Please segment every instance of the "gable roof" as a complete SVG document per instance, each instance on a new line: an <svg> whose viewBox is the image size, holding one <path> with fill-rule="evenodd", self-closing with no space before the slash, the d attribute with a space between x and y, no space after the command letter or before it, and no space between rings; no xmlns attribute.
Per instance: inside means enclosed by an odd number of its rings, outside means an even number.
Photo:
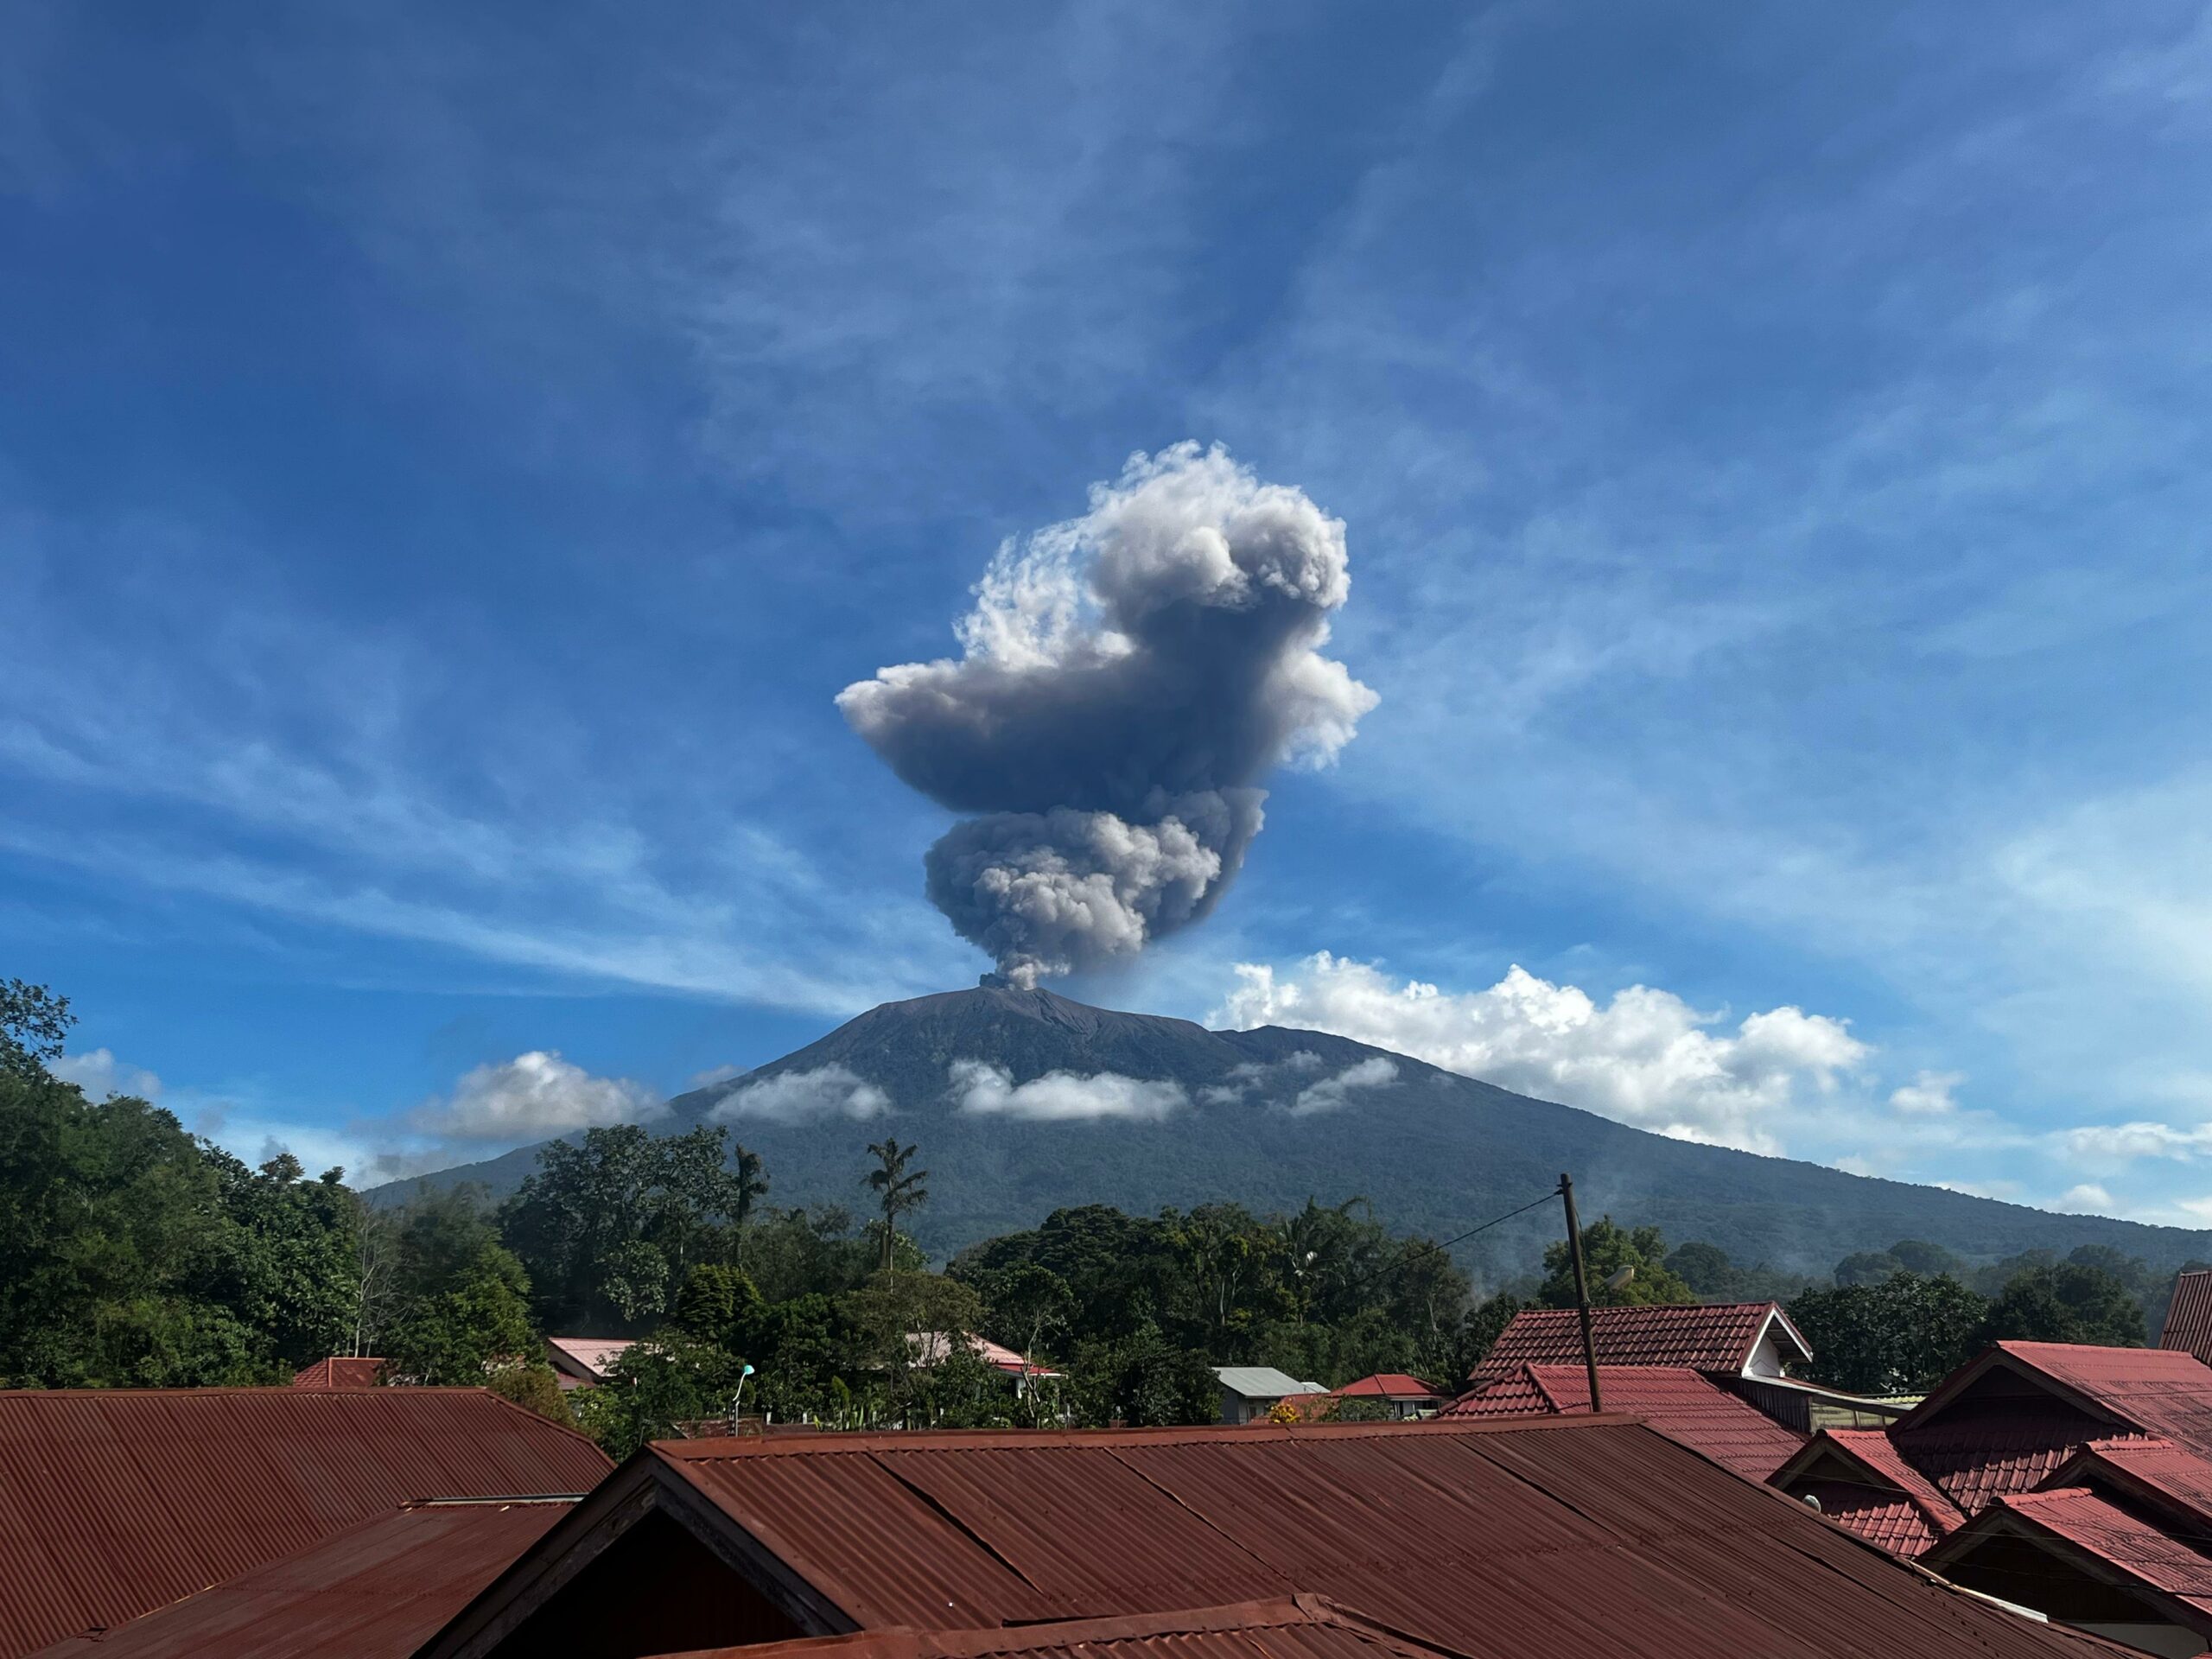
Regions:
<svg viewBox="0 0 2212 1659"><path fill-rule="evenodd" d="M2212 1463L2160 1438L2144 1436L2124 1436L2087 1443L2044 1483L2050 1489L2082 1486L2113 1489L2185 1518L2195 1531L2212 1527Z"/></svg>
<svg viewBox="0 0 2212 1659"><path fill-rule="evenodd" d="M569 1376L597 1382L605 1380L611 1367L633 1344L634 1339L573 1337L545 1338L546 1357L556 1370Z"/></svg>
<svg viewBox="0 0 2212 1659"><path fill-rule="evenodd" d="M290 1386L302 1389L365 1389L378 1387L386 1362L379 1357L330 1357L296 1372Z"/></svg>
<svg viewBox="0 0 2212 1659"><path fill-rule="evenodd" d="M59 1639L124 1622L389 1512L410 1498L573 1493L594 1485L612 1465L590 1440L481 1389L385 1388L338 1391L275 1389L0 1392L0 1659L13 1659Z"/></svg>
<svg viewBox="0 0 2212 1659"><path fill-rule="evenodd" d="M1321 1596L1301 1595L1201 1610L963 1631L918 1631L906 1628L702 1650L660 1659L1025 1659L1081 1655L1090 1659L1432 1659L1451 1653L1384 1629Z"/></svg>
<svg viewBox="0 0 2212 1659"><path fill-rule="evenodd" d="M1800 1451L1804 1438L1688 1367L1603 1367L1600 1370L1600 1396L1607 1412L1638 1418L1661 1433L1753 1481L1763 1481ZM1518 1374L1452 1402L1444 1415L1489 1417L1541 1413L1586 1414L1590 1408L1586 1371L1580 1366L1527 1365Z"/></svg>
<svg viewBox="0 0 2212 1659"><path fill-rule="evenodd" d="M1822 1429L1770 1475L1769 1483L1799 1497L1809 1494L1821 1501L1822 1513L1872 1543L1908 1559L1920 1555L1966 1521L1966 1516L1941 1489L1904 1458L1885 1431L1876 1429Z"/></svg>
<svg viewBox="0 0 2212 1659"><path fill-rule="evenodd" d="M1417 1377L1404 1373L1378 1373L1352 1382L1333 1391L1339 1397L1370 1397L1395 1400L1442 1398L1439 1391Z"/></svg>
<svg viewBox="0 0 2212 1659"><path fill-rule="evenodd" d="M407 1506L137 1618L101 1636L74 1637L41 1650L35 1659L302 1659L339 1651L357 1659L404 1659L559 1519L574 1499L450 1500Z"/></svg>
<svg viewBox="0 0 2212 1659"><path fill-rule="evenodd" d="M2027 1536L2104 1578L2118 1578L2201 1636L2212 1635L2212 1559L2094 1492L2081 1487L2005 1496L1928 1554L1924 1563L1938 1572L1953 1569L1995 1534L2008 1532Z"/></svg>
<svg viewBox="0 0 2212 1659"><path fill-rule="evenodd" d="M2180 1272L2176 1277L2172 1295L2158 1343L2162 1350L2185 1351L2209 1363L2212 1363L2212 1269Z"/></svg>
<svg viewBox="0 0 2212 1659"><path fill-rule="evenodd" d="M1098 1432L861 1434L656 1443L643 1450L423 1649L423 1659L484 1653L555 1593L584 1596L603 1609L620 1580L593 1581L590 1563L622 1517L658 1514L690 1530L733 1574L810 1635L887 1629L951 1630L1156 1613L1307 1592L1326 1596L1395 1632L1478 1659L1541 1652L1758 1653L1765 1659L1847 1659L1873 1649L1898 1658L1974 1650L1987 1659L2077 1650L2066 1638L1905 1569L1777 1492L1738 1478L1641 1425L1616 1417Z"/></svg>
<svg viewBox="0 0 2212 1659"><path fill-rule="evenodd" d="M1273 1367L1214 1367L1214 1371L1222 1387L1247 1399L1278 1399L1302 1394L1315 1394L1327 1392L1322 1384L1298 1380Z"/></svg>
<svg viewBox="0 0 2212 1659"><path fill-rule="evenodd" d="M1675 1366L1706 1371L1740 1372L1750 1362L1762 1336L1772 1331L1779 1343L1808 1361L1812 1350L1777 1302L1615 1306L1592 1309L1592 1348L1600 1366ZM1585 1358L1577 1311L1529 1308L1516 1315L1469 1380L1482 1386L1523 1364L1579 1364Z"/></svg>

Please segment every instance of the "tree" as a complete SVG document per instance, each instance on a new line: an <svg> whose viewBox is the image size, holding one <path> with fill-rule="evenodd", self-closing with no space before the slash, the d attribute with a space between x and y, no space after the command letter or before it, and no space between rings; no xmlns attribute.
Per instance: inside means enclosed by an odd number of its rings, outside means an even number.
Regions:
<svg viewBox="0 0 2212 1659"><path fill-rule="evenodd" d="M1582 1243L1590 1299L1593 1306L1686 1304L1698 1300L1688 1281L1666 1265L1667 1249L1662 1234L1656 1227L1619 1228L1608 1215L1582 1230ZM1546 1274L1537 1300L1549 1307L1571 1307L1577 1305L1572 1260L1567 1244L1564 1241L1547 1247L1543 1260ZM1627 1268L1632 1274L1618 1287L1608 1287L1606 1281Z"/></svg>
<svg viewBox="0 0 2212 1659"><path fill-rule="evenodd" d="M1948 1274L1928 1278L1902 1270L1880 1281L1809 1291L1791 1300L1787 1311L1814 1351L1811 1379L1849 1391L1876 1395L1925 1390L1973 1355L1989 1309L1986 1300Z"/></svg>
<svg viewBox="0 0 2212 1659"><path fill-rule="evenodd" d="M684 1424L732 1417L741 1374L741 1362L721 1347L675 1330L666 1330L632 1344L613 1363L606 1382L578 1392L571 1402L581 1425L613 1459L626 1459L651 1440L672 1438Z"/></svg>
<svg viewBox="0 0 2212 1659"><path fill-rule="evenodd" d="M973 1288L959 1281L928 1273L899 1274L887 1268L838 1300L838 1312L853 1341L852 1359L855 1370L883 1376L893 1412L906 1421L914 1395L914 1372L918 1366L932 1366L964 1344L982 1321L983 1306ZM917 1338L942 1340L918 1344Z"/></svg>
<svg viewBox="0 0 2212 1659"><path fill-rule="evenodd" d="M752 1196L728 1166L726 1128L702 1124L682 1135L656 1137L639 1125L588 1128L580 1144L553 1141L541 1154L537 1168L500 1211L501 1233L523 1261L535 1289L537 1317L549 1327L618 1335L639 1332L667 1310L693 1262L734 1256L734 1223L763 1189L758 1159L751 1155Z"/></svg>
<svg viewBox="0 0 2212 1659"><path fill-rule="evenodd" d="M1984 1340L2028 1340L2132 1347L2145 1345L2145 1324L2141 1307L2126 1283L2104 1268L2069 1262L2035 1268L2013 1278L1990 1306L1983 1330Z"/></svg>
<svg viewBox="0 0 2212 1659"><path fill-rule="evenodd" d="M53 993L48 988L13 978L0 982L0 1075L33 1080L48 1077L45 1062L60 1056L69 1027L74 1024L67 997Z"/></svg>
<svg viewBox="0 0 2212 1659"><path fill-rule="evenodd" d="M1832 1272L1837 1286L1847 1287L1879 1284L1905 1269L1904 1265L1894 1254L1885 1251L1861 1251L1847 1255L1838 1262Z"/></svg>
<svg viewBox="0 0 2212 1659"><path fill-rule="evenodd" d="M867 1173L867 1184L876 1192L880 1215L880 1269L887 1272L893 1270L899 1217L919 1209L930 1197L923 1183L929 1177L928 1170L909 1171L908 1165L918 1148L915 1145L899 1146L895 1135L868 1147L868 1153L879 1160L880 1167Z"/></svg>

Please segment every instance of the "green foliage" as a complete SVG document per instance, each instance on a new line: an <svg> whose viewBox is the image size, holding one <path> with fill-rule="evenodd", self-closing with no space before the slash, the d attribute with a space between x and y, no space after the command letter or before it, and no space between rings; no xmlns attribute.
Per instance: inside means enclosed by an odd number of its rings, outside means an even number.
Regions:
<svg viewBox="0 0 2212 1659"><path fill-rule="evenodd" d="M929 1176L928 1170L910 1170L908 1165L918 1148L912 1143L902 1147L893 1135L880 1143L869 1144L867 1151L879 1160L879 1167L866 1173L866 1182L876 1193L880 1216L876 1226L880 1251L880 1267L886 1271L896 1270L899 1218L921 1208L929 1199L928 1189L922 1185Z"/></svg>
<svg viewBox="0 0 2212 1659"><path fill-rule="evenodd" d="M513 1254L495 1243L489 1243L454 1268L437 1287L410 1297L391 1332L386 1355L395 1377L422 1385L482 1386L493 1372L533 1362L541 1346L529 1319L528 1278Z"/></svg>
<svg viewBox="0 0 2212 1659"><path fill-rule="evenodd" d="M490 1391L564 1427L578 1427L569 1401L550 1364L540 1362L494 1368L486 1377L483 1383Z"/></svg>
<svg viewBox="0 0 2212 1659"><path fill-rule="evenodd" d="M580 1144L549 1142L534 1173L500 1211L501 1231L525 1266L535 1289L537 1316L547 1329L608 1334L639 1332L668 1309L694 1262L735 1259L738 1224L763 1189L758 1160L738 1147L739 1171L731 1170L725 1128L702 1124L682 1135L656 1137L637 1124L591 1128Z"/></svg>
<svg viewBox="0 0 2212 1659"><path fill-rule="evenodd" d="M1580 1230L1589 1296L1592 1306L1685 1304L1699 1300L1688 1282L1667 1264L1667 1246L1659 1228L1622 1229L1607 1215ZM1564 1240L1546 1249L1543 1259L1545 1277L1536 1299L1544 1306L1557 1308L1577 1305L1570 1249ZM1624 1269L1633 1269L1633 1276L1618 1287L1607 1287L1606 1280Z"/></svg>
<svg viewBox="0 0 2212 1659"><path fill-rule="evenodd" d="M137 1098L118 1097L97 1104L40 1071L0 1072L0 1376L20 1386L172 1386L280 1381L299 1365L328 1352L346 1323L355 1210L336 1170L308 1183L288 1157L254 1171L184 1131L171 1115Z"/></svg>
<svg viewBox="0 0 2212 1659"><path fill-rule="evenodd" d="M2069 1262L2033 1268L2012 1278L1990 1306L1983 1332L1985 1340L2027 1340L2137 1347L2145 1345L2145 1323L2141 1307L2126 1282L2104 1267Z"/></svg>
<svg viewBox="0 0 2212 1659"><path fill-rule="evenodd" d="M1878 1282L1852 1284L1805 1293L1789 1302L1787 1311L1814 1350L1810 1379L1854 1392L1879 1395L1925 1390L1976 1351L1990 1307L1984 1299L1948 1274L1927 1277L1901 1270Z"/></svg>
<svg viewBox="0 0 2212 1659"><path fill-rule="evenodd" d="M715 1344L699 1341L674 1329L665 1329L649 1340L636 1342L614 1361L606 1382L577 1393L573 1403L580 1425L615 1459L626 1459L649 1440L677 1437L680 1426L707 1421L727 1421L734 1413L742 1362Z"/></svg>
<svg viewBox="0 0 2212 1659"><path fill-rule="evenodd" d="M67 998L52 992L48 988L11 978L0 983L0 1076L35 1081L48 1077L44 1062L60 1056L69 1027L75 1023Z"/></svg>
<svg viewBox="0 0 2212 1659"><path fill-rule="evenodd" d="M1135 1427L1213 1422L1220 1415L1220 1387L1204 1352L1173 1344L1154 1326L1147 1325L1116 1341L1090 1344L1078 1352L1074 1370L1073 1402L1083 1421L1096 1425L1119 1423Z"/></svg>

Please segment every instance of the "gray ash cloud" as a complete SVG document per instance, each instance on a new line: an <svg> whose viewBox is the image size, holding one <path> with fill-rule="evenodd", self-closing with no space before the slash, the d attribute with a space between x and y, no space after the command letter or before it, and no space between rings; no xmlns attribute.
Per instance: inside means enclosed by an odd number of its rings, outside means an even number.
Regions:
<svg viewBox="0 0 2212 1659"><path fill-rule="evenodd" d="M931 847L925 861L930 899L1017 984L1121 958L1207 915L1233 879L1263 821L1262 779L1280 764L1332 759L1376 698L1320 650L1350 588L1344 528L1295 487L1263 484L1219 449L1186 443L1131 460L1118 481L1093 486L1089 512L1002 546L976 589L975 608L955 626L962 657L886 668L841 692L837 704L852 728L912 786L967 817Z"/></svg>

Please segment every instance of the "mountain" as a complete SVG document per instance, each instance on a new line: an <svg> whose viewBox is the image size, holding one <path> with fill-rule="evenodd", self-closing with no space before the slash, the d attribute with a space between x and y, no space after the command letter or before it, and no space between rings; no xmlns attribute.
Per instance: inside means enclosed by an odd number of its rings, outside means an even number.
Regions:
<svg viewBox="0 0 2212 1659"><path fill-rule="evenodd" d="M2035 1248L2107 1243L2164 1268L2212 1252L2212 1234L2033 1210L2028 1207L1655 1135L1566 1105L1544 1103L1333 1035L1274 1027L1218 1033L1185 1020L1096 1008L1051 993L990 984L883 1005L745 1077L676 1097L656 1127L677 1131L743 1102L849 1096L855 1079L882 1091L882 1116L732 1117L733 1136L764 1157L776 1206L825 1202L863 1209L865 1144L889 1132L918 1145L932 1198L914 1226L919 1243L940 1257L978 1239L1033 1225L1056 1207L1100 1203L1141 1213L1227 1198L1264 1211L1363 1195L1392 1226L1445 1238L1541 1196L1571 1171L1584 1215L1661 1226L1670 1241L1708 1239L1738 1262L1819 1272L1849 1253L1915 1236L1986 1261ZM1062 1109L1106 1090L1168 1110L1160 1117L1035 1118L981 1110L952 1084L957 1062L1000 1067L995 1099L1036 1080L1058 1078L1012 1103ZM1484 1234L1461 1252L1475 1265L1518 1270L1561 1230L1558 1210L1547 1206ZM481 1181L498 1197L513 1191L536 1164L537 1147L423 1178L436 1185ZM403 1198L411 1182L378 1189L381 1201Z"/></svg>

